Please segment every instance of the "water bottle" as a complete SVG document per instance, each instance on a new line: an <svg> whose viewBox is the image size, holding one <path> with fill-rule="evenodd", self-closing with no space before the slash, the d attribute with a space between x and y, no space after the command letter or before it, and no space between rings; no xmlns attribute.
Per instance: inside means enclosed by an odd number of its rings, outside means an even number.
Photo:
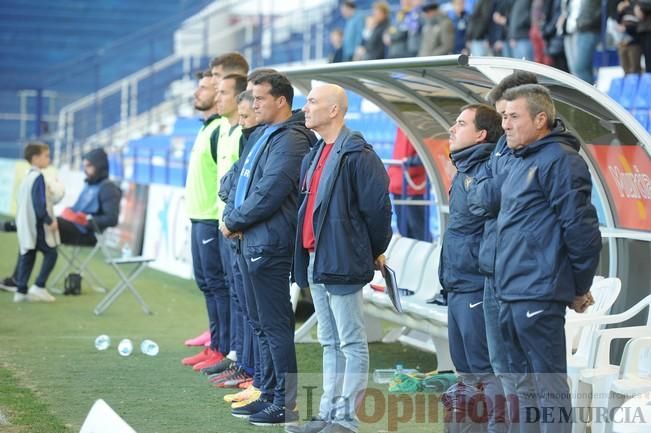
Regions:
<svg viewBox="0 0 651 433"><path fill-rule="evenodd" d="M159 347L157 343L152 340L148 339L146 339L141 342L140 349L143 354L150 356L156 356L159 352Z"/></svg>
<svg viewBox="0 0 651 433"><path fill-rule="evenodd" d="M128 243L125 242L122 247L121 252L122 258L128 258L132 257L132 251Z"/></svg>
<svg viewBox="0 0 651 433"><path fill-rule="evenodd" d="M111 341L110 337L107 335L99 335L95 340L95 348L100 351L102 351L106 350L110 347Z"/></svg>
<svg viewBox="0 0 651 433"><path fill-rule="evenodd" d="M118 351L120 355L126 357L131 355L133 350L133 345L131 340L129 339L124 339L122 340L121 340L118 346Z"/></svg>
<svg viewBox="0 0 651 433"><path fill-rule="evenodd" d="M418 370L414 369L405 369L402 364L396 364L395 368L391 369L378 369L374 370L373 375L373 381L378 384L385 384L390 383L393 378L395 374L411 374L418 373Z"/></svg>

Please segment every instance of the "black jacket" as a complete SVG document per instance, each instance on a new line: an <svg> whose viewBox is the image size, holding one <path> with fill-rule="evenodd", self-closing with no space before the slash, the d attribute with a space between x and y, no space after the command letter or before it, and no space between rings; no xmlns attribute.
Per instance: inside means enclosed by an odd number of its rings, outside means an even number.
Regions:
<svg viewBox="0 0 651 433"><path fill-rule="evenodd" d="M372 148L361 135L344 127L338 136L322 174L313 216L315 239L315 260L313 274L314 282L332 285L363 285L372 280L374 273L374 260L386 250L391 237L391 206L388 188L389 178L381 161ZM322 139L303 160L301 168L301 205L299 210L294 263L294 277L299 286L308 287L307 269L309 260L309 252L303 248L302 231L310 175L323 147Z"/></svg>
<svg viewBox="0 0 651 433"><path fill-rule="evenodd" d="M298 201L298 184L301 160L316 140L315 135L304 126L304 113L297 111L269 137L256 164L252 170L250 186L243 204L238 208L233 207L236 186L232 188L223 216L224 222L230 231L243 231L242 249L246 256L291 256L293 251Z"/></svg>
<svg viewBox="0 0 651 433"><path fill-rule="evenodd" d="M93 218L95 225L88 226L93 229L96 225L99 230L102 231L109 227L113 227L118 224L122 191L116 184L108 179L109 175L109 166L108 157L106 153L103 149L99 148L90 151L83 156L83 159L88 160L95 168L95 174L91 177L86 178L86 182L89 186L94 185L99 185L98 197L99 207L97 211L92 213Z"/></svg>

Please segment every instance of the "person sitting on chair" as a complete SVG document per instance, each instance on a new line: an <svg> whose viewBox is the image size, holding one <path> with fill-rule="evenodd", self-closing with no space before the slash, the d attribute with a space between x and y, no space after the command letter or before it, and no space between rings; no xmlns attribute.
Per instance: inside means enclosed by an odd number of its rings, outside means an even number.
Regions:
<svg viewBox="0 0 651 433"><path fill-rule="evenodd" d="M86 178L86 183L75 204L70 208L66 208L57 219L61 243L67 245L95 246L97 240L94 233L98 229L100 233L109 227L117 226L122 192L117 184L109 180L109 165L107 153L102 149L95 149L90 151L83 156L83 167ZM3 279L0 283L0 287L9 291L15 291L17 271L17 264L12 275Z"/></svg>
<svg viewBox="0 0 651 433"><path fill-rule="evenodd" d="M118 222L121 196L121 189L109 179L109 165L107 153L102 148L91 150L83 156L83 169L86 176L86 183L75 204L70 208L65 208L58 220L62 244L90 246L94 246L97 240L94 234L95 231L103 232L106 228L116 226Z"/></svg>

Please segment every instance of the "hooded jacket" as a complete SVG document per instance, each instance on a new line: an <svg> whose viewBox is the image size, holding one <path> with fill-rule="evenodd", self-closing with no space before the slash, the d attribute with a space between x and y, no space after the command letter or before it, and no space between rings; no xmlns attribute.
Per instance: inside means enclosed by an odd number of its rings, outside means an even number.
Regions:
<svg viewBox="0 0 651 433"><path fill-rule="evenodd" d="M389 177L380 159L360 133L351 131L345 126L337 138L323 170L316 198L313 217L315 240L315 254L313 270L314 283L326 284L331 293L339 295L349 294L351 289L360 290L362 286L372 280L374 273L374 260L385 251L391 238L391 206L389 194ZM298 225L294 263L294 276L299 287L308 287L308 274L309 252L303 247L302 232L307 203L307 189L314 166L318 161L325 143L321 140L303 160L301 168L301 203L298 215Z"/></svg>
<svg viewBox="0 0 651 433"><path fill-rule="evenodd" d="M251 179L243 204L238 208L234 207L236 187L231 188L223 219L229 230L243 232L242 248L245 256L291 256L293 251L298 203L298 185L301 160L316 141L315 134L306 128L304 122L304 113L296 110L288 120L279 125L278 129L269 136L251 173ZM238 180L232 179L236 186ZM241 161L246 158L243 153Z"/></svg>
<svg viewBox="0 0 651 433"><path fill-rule="evenodd" d="M579 143L573 135L557 128L541 139L513 152L514 156L501 188L500 210L497 219L497 231L495 265L495 279L498 300L507 301L519 301L523 300L552 301L570 304L576 296L583 295L589 290L599 260L601 240L596 210L591 203L591 179L587 165L578 152Z"/></svg>
<svg viewBox="0 0 651 433"><path fill-rule="evenodd" d="M120 188L114 183L109 180L109 166L108 157L106 153L103 149L99 148L90 151L83 156L95 169L95 174L91 177L87 177L85 181L86 185L80 194L76 202L72 208L75 212L82 212L86 214L92 215L95 224L100 231L117 225L119 217L121 195L122 195ZM85 232L94 227L88 226L76 225L81 231Z"/></svg>
<svg viewBox="0 0 651 433"><path fill-rule="evenodd" d="M470 212L467 197L469 189L480 166L488 160L496 144L486 142L450 154L457 171L450 188L449 219L443 238L439 266L439 279L443 288L448 292L472 292L482 290L484 286L484 276L479 268L478 259L478 254L484 228L484 224L487 217L474 215Z"/></svg>

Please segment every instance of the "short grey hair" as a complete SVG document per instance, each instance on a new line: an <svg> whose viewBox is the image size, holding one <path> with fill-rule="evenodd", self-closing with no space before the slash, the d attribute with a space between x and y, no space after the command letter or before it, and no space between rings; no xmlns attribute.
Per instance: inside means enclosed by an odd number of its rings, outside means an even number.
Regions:
<svg viewBox="0 0 651 433"><path fill-rule="evenodd" d="M504 94L502 99L509 101L513 101L520 98L525 98L527 102L530 115L532 119L541 112L546 114L547 118L547 128L553 129L556 117L556 110L549 90L544 86L537 84L525 84L507 90Z"/></svg>

